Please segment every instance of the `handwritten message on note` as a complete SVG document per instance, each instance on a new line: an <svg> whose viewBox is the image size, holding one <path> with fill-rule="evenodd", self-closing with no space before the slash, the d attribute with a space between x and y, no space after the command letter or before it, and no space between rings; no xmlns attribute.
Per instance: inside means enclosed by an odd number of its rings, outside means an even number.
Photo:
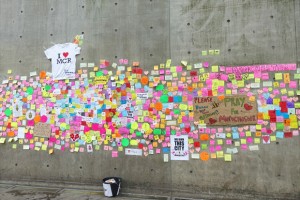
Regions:
<svg viewBox="0 0 300 200"><path fill-rule="evenodd" d="M257 106L256 101L250 101L246 95L237 95L235 96L211 97L194 97L194 119L197 121L204 121L205 124L212 125L230 125L253 124L257 124Z"/></svg>

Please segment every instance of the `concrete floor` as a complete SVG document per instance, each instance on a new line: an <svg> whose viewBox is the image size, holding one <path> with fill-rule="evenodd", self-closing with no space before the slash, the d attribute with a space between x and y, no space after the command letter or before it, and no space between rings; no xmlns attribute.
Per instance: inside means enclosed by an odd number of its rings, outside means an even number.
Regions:
<svg viewBox="0 0 300 200"><path fill-rule="evenodd" d="M72 200L76 199L85 200L107 200L112 198L105 197L103 192L99 186L99 190L91 189L77 189L76 186L64 187L35 186L7 184L0 184L0 199L3 200L62 200ZM135 200L139 199L144 200L165 200L172 199L169 197L156 196L137 194L133 194L125 193L113 198L120 200Z"/></svg>
<svg viewBox="0 0 300 200"><path fill-rule="evenodd" d="M0 200L38 200L42 199L49 200L47 199L59 200L57 199L72 200L76 199L85 200L98 200L113 199L111 198L105 197L103 191L99 190L77 189L73 186L69 188L65 187L66 188L54 187L42 187L32 186L20 185L0 184ZM153 196L138 194L128 194L124 193L126 194L121 194L114 199L123 200L144 199L148 199L167 200L171 197Z"/></svg>

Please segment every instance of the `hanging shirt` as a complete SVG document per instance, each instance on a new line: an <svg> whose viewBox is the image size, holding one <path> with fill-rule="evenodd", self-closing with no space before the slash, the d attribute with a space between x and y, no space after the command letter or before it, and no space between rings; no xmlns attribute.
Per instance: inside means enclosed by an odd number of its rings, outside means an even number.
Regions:
<svg viewBox="0 0 300 200"><path fill-rule="evenodd" d="M81 49L77 44L71 43L67 43L63 44L57 44L49 48L44 52L47 58L51 59L52 67L52 72L53 80L72 79L76 78L75 77L76 63L76 55L80 54L80 49Z"/></svg>

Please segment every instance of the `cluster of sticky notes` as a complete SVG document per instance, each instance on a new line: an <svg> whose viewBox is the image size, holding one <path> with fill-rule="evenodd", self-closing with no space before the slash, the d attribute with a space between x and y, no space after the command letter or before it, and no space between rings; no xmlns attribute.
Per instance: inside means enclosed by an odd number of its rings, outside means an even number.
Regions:
<svg viewBox="0 0 300 200"><path fill-rule="evenodd" d="M0 87L0 110L2 114L0 118L0 144L12 143L13 149L20 148L25 150L46 151L51 155L56 151L85 152L92 153L100 150L111 151L112 157L118 157L128 148L142 150L142 155L147 156L156 154L164 157L164 161L169 162L166 154L170 153L170 135L188 135L188 141L191 158L206 161L211 158L222 159L229 162L233 160L232 155L245 150L255 151L259 149L259 144L268 144L282 138L290 138L299 135L299 128L300 104L296 95L300 93L297 89L300 71L295 69L293 65L266 66L228 67L213 65L205 61L193 65L182 59L181 65L173 65L170 59L163 63L153 66L153 70L146 70L140 66L139 62L135 61L130 65L127 59L120 59L118 63L101 60L98 66L94 63L81 63L76 75L77 79L53 81L50 77L48 72L31 72L29 77L25 76L15 76L3 81ZM221 101L228 95L237 95L243 94L248 96L250 101L258 104L257 124L233 127L229 125L224 127L218 126L214 127L194 118L194 98L201 96L207 97L216 96ZM219 50L208 50L201 55L219 55ZM12 74L12 70L8 70L6 74ZM275 71L280 68L286 71ZM274 78L274 83L268 80ZM197 110L201 111L201 105ZM277 72L273 75L271 71Z"/></svg>

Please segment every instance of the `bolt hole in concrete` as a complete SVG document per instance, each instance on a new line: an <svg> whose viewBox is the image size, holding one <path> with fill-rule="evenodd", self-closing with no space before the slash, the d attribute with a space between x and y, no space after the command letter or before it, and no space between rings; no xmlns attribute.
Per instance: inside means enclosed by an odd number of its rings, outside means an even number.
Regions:
<svg viewBox="0 0 300 200"><path fill-rule="evenodd" d="M81 169L82 169L82 166L78 167Z"/></svg>
<svg viewBox="0 0 300 200"><path fill-rule="evenodd" d="M81 33L84 34L84 32Z"/></svg>
<svg viewBox="0 0 300 200"><path fill-rule="evenodd" d="M114 170L117 170L117 168L114 168Z"/></svg>
<svg viewBox="0 0 300 200"><path fill-rule="evenodd" d="M190 173L193 173L192 169L191 171L190 169Z"/></svg>
<svg viewBox="0 0 300 200"><path fill-rule="evenodd" d="M20 12L23 13L22 9Z"/></svg>
<svg viewBox="0 0 300 200"><path fill-rule="evenodd" d="M52 11L55 9L51 8L51 12Z"/></svg>
<svg viewBox="0 0 300 200"><path fill-rule="evenodd" d="M152 172L155 170L153 169L149 170Z"/></svg>
<svg viewBox="0 0 300 200"><path fill-rule="evenodd" d="M272 46L272 49L275 49L275 46Z"/></svg>
<svg viewBox="0 0 300 200"><path fill-rule="evenodd" d="M277 146L279 143L280 142L276 142Z"/></svg>
<svg viewBox="0 0 300 200"><path fill-rule="evenodd" d="M116 5L118 5L117 1L115 4Z"/></svg>
<svg viewBox="0 0 300 200"><path fill-rule="evenodd" d="M153 29L152 25L151 27L150 25L150 29Z"/></svg>
<svg viewBox="0 0 300 200"><path fill-rule="evenodd" d="M20 63L23 61L19 60L19 64Z"/></svg>
<svg viewBox="0 0 300 200"><path fill-rule="evenodd" d="M81 7L84 8L84 6Z"/></svg>
<svg viewBox="0 0 300 200"><path fill-rule="evenodd" d="M271 15L270 18L273 19L273 15Z"/></svg>
<svg viewBox="0 0 300 200"><path fill-rule="evenodd" d="M230 21L228 18L227 22L229 23Z"/></svg>
<svg viewBox="0 0 300 200"><path fill-rule="evenodd" d="M117 30L119 29L115 29L115 32L119 31Z"/></svg>
<svg viewBox="0 0 300 200"><path fill-rule="evenodd" d="M81 58L81 60L84 60L84 58Z"/></svg>
<svg viewBox="0 0 300 200"><path fill-rule="evenodd" d="M51 36L53 36L52 32L50 35Z"/></svg>
<svg viewBox="0 0 300 200"><path fill-rule="evenodd" d="M22 38L22 36L19 37Z"/></svg>
<svg viewBox="0 0 300 200"><path fill-rule="evenodd" d="M114 57L117 58L117 56Z"/></svg>
<svg viewBox="0 0 300 200"><path fill-rule="evenodd" d="M232 51L230 50L232 49L228 49L228 52Z"/></svg>
<svg viewBox="0 0 300 200"><path fill-rule="evenodd" d="M15 166L18 166L17 162L16 164L15 162Z"/></svg>
<svg viewBox="0 0 300 200"><path fill-rule="evenodd" d="M190 23L187 23L187 26L190 26Z"/></svg>
<svg viewBox="0 0 300 200"><path fill-rule="evenodd" d="M153 55L154 54L150 54L151 58Z"/></svg>
<svg viewBox="0 0 300 200"><path fill-rule="evenodd" d="M191 52L189 51L186 53L191 54Z"/></svg>
<svg viewBox="0 0 300 200"><path fill-rule="evenodd" d="M46 166L49 167L49 165Z"/></svg>

